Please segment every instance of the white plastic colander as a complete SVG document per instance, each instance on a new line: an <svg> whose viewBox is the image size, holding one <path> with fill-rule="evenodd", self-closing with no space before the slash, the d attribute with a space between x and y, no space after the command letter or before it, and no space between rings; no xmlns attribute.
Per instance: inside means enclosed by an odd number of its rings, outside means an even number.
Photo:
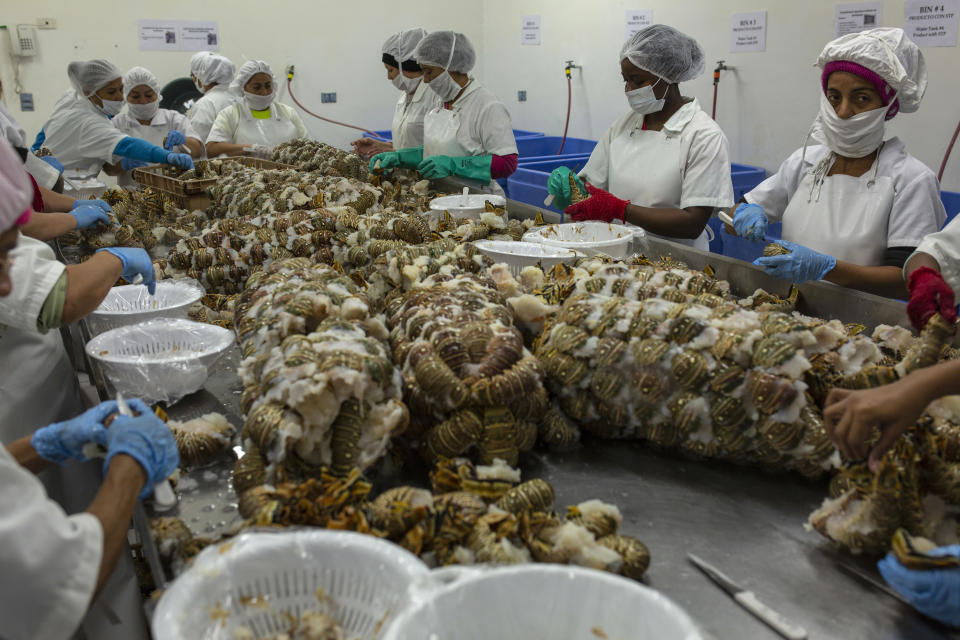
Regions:
<svg viewBox="0 0 960 640"><path fill-rule="evenodd" d="M531 640L559 638L598 638L644 640L702 640L702 635L684 610L660 593L634 581L611 574L576 566L529 564L497 568L448 568L435 571L414 583L411 606L395 619L384 636L384 640Z"/></svg>
<svg viewBox="0 0 960 640"><path fill-rule="evenodd" d="M415 556L398 546L371 536L350 532L305 529L272 533L260 532L244 533L225 543L204 550L189 569L167 588L153 616L152 630L155 640L233 640L238 627L246 627L257 637L288 631L292 619L308 611L318 611L334 616L351 639L377 640L391 619L406 606L410 584L418 577L428 573L426 566Z"/></svg>
<svg viewBox="0 0 960 640"><path fill-rule="evenodd" d="M129 285L113 287L96 310L87 316L87 323L93 336L115 328L132 324L155 318L187 318L190 306L202 298L205 291L195 279L175 279L158 281L155 295L151 296L144 285Z"/></svg>
<svg viewBox="0 0 960 640"><path fill-rule="evenodd" d="M589 221L546 225L527 232L523 237L524 242L535 242L557 247L569 248L581 251L591 256L600 253L616 258L624 258L628 255L631 243L635 236L643 238L643 230L637 227L601 222Z"/></svg>
<svg viewBox="0 0 960 640"><path fill-rule="evenodd" d="M503 263L507 264L513 276L518 277L524 268L540 264L542 269L546 271L558 263L572 264L578 257L583 257L587 254L570 249L531 242L501 241L491 240L479 240L474 243L480 251L489 257L496 263Z"/></svg>
<svg viewBox="0 0 960 640"><path fill-rule="evenodd" d="M217 326L181 319L160 318L109 330L94 337L86 345L86 353L98 363L118 392L127 397L137 397L149 402L172 402L201 388L207 379L209 367L234 343L234 332Z"/></svg>

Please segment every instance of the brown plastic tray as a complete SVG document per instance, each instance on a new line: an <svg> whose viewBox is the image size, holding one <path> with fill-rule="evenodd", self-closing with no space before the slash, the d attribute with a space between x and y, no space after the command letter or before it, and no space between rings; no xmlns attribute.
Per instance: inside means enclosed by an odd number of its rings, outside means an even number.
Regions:
<svg viewBox="0 0 960 640"><path fill-rule="evenodd" d="M163 170L169 165L155 164L134 169L132 173L133 179L140 184L160 190L173 195L185 196L205 193L208 188L216 184L217 177L187 180L182 180L164 175ZM228 159L250 167L261 169L277 169L296 168L292 165L252 157L240 156Z"/></svg>

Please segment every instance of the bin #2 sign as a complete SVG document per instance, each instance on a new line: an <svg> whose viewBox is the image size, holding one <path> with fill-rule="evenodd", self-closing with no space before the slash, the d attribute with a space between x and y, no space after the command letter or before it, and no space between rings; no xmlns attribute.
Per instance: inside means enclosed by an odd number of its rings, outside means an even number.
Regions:
<svg viewBox="0 0 960 640"><path fill-rule="evenodd" d="M956 46L958 39L958 19L960 19L960 0L906 0L904 7L904 29L908 37L921 47L949 47Z"/></svg>

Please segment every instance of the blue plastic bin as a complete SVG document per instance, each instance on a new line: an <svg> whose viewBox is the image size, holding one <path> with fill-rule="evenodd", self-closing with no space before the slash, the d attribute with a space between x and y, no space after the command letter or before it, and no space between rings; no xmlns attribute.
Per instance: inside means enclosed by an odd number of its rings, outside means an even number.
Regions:
<svg viewBox="0 0 960 640"><path fill-rule="evenodd" d="M713 216L708 223L712 235L709 246L711 252L720 254L748 262L752 262L762 254L762 250L766 243L773 242L781 239L782 226L780 222L771 223L768 227L765 243L755 243L734 235L727 234L724 228L724 223Z"/></svg>
<svg viewBox="0 0 960 640"><path fill-rule="evenodd" d="M941 191L940 194L942 202L946 210L947 215L946 222L949 223L960 211L960 193L945 191Z"/></svg>
<svg viewBox="0 0 960 640"><path fill-rule="evenodd" d="M545 136L536 138L516 139L521 162L541 160L548 160L556 157L562 140L561 136ZM563 156L590 154L596 145L597 141L568 137L564 145Z"/></svg>
<svg viewBox="0 0 960 640"><path fill-rule="evenodd" d="M762 168L733 163L731 165L731 175L734 192L734 201L738 202L743 195L751 190L766 179L766 170Z"/></svg>

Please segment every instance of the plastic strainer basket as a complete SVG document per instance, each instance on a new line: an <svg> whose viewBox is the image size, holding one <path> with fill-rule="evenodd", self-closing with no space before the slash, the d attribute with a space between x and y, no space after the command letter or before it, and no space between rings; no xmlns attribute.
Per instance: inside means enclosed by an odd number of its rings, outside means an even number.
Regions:
<svg viewBox="0 0 960 640"><path fill-rule="evenodd" d="M144 285L129 285L113 287L97 309L87 316L87 323L93 336L112 329L160 317L173 318L187 318L190 306L204 296L204 289L194 279L175 279L158 281L155 295L151 296Z"/></svg>
<svg viewBox="0 0 960 640"><path fill-rule="evenodd" d="M166 590L154 614L152 628L154 640L232 640L238 627L246 626L258 637L288 631L290 624L289 614L298 617L305 611L319 611L333 615L352 639L375 640L407 602L410 585L415 579L428 573L426 566L416 557L397 545L363 534L313 529L271 533L259 532L245 533L224 544L206 549L198 555L191 567Z"/></svg>
<svg viewBox="0 0 960 640"><path fill-rule="evenodd" d="M558 263L572 264L577 258L586 256L582 252L562 247L556 247L538 243L527 242L485 240L479 240L474 242L477 248L496 263L503 263L507 264L513 276L518 277L524 268L540 264L545 272Z"/></svg>
<svg viewBox="0 0 960 640"><path fill-rule="evenodd" d="M414 583L411 606L395 619L384 636L384 640L543 640L556 638L587 639L599 638L641 640L701 640L702 636L693 622L681 608L659 592L622 577L581 567L533 564L491 569L467 568L440 569Z"/></svg>
<svg viewBox="0 0 960 640"><path fill-rule="evenodd" d="M117 328L95 336L86 345L86 353L98 363L117 391L128 397L138 397L150 402L172 402L201 388L207 379L208 369L234 342L234 332L217 326L180 319L162 318Z"/></svg>

